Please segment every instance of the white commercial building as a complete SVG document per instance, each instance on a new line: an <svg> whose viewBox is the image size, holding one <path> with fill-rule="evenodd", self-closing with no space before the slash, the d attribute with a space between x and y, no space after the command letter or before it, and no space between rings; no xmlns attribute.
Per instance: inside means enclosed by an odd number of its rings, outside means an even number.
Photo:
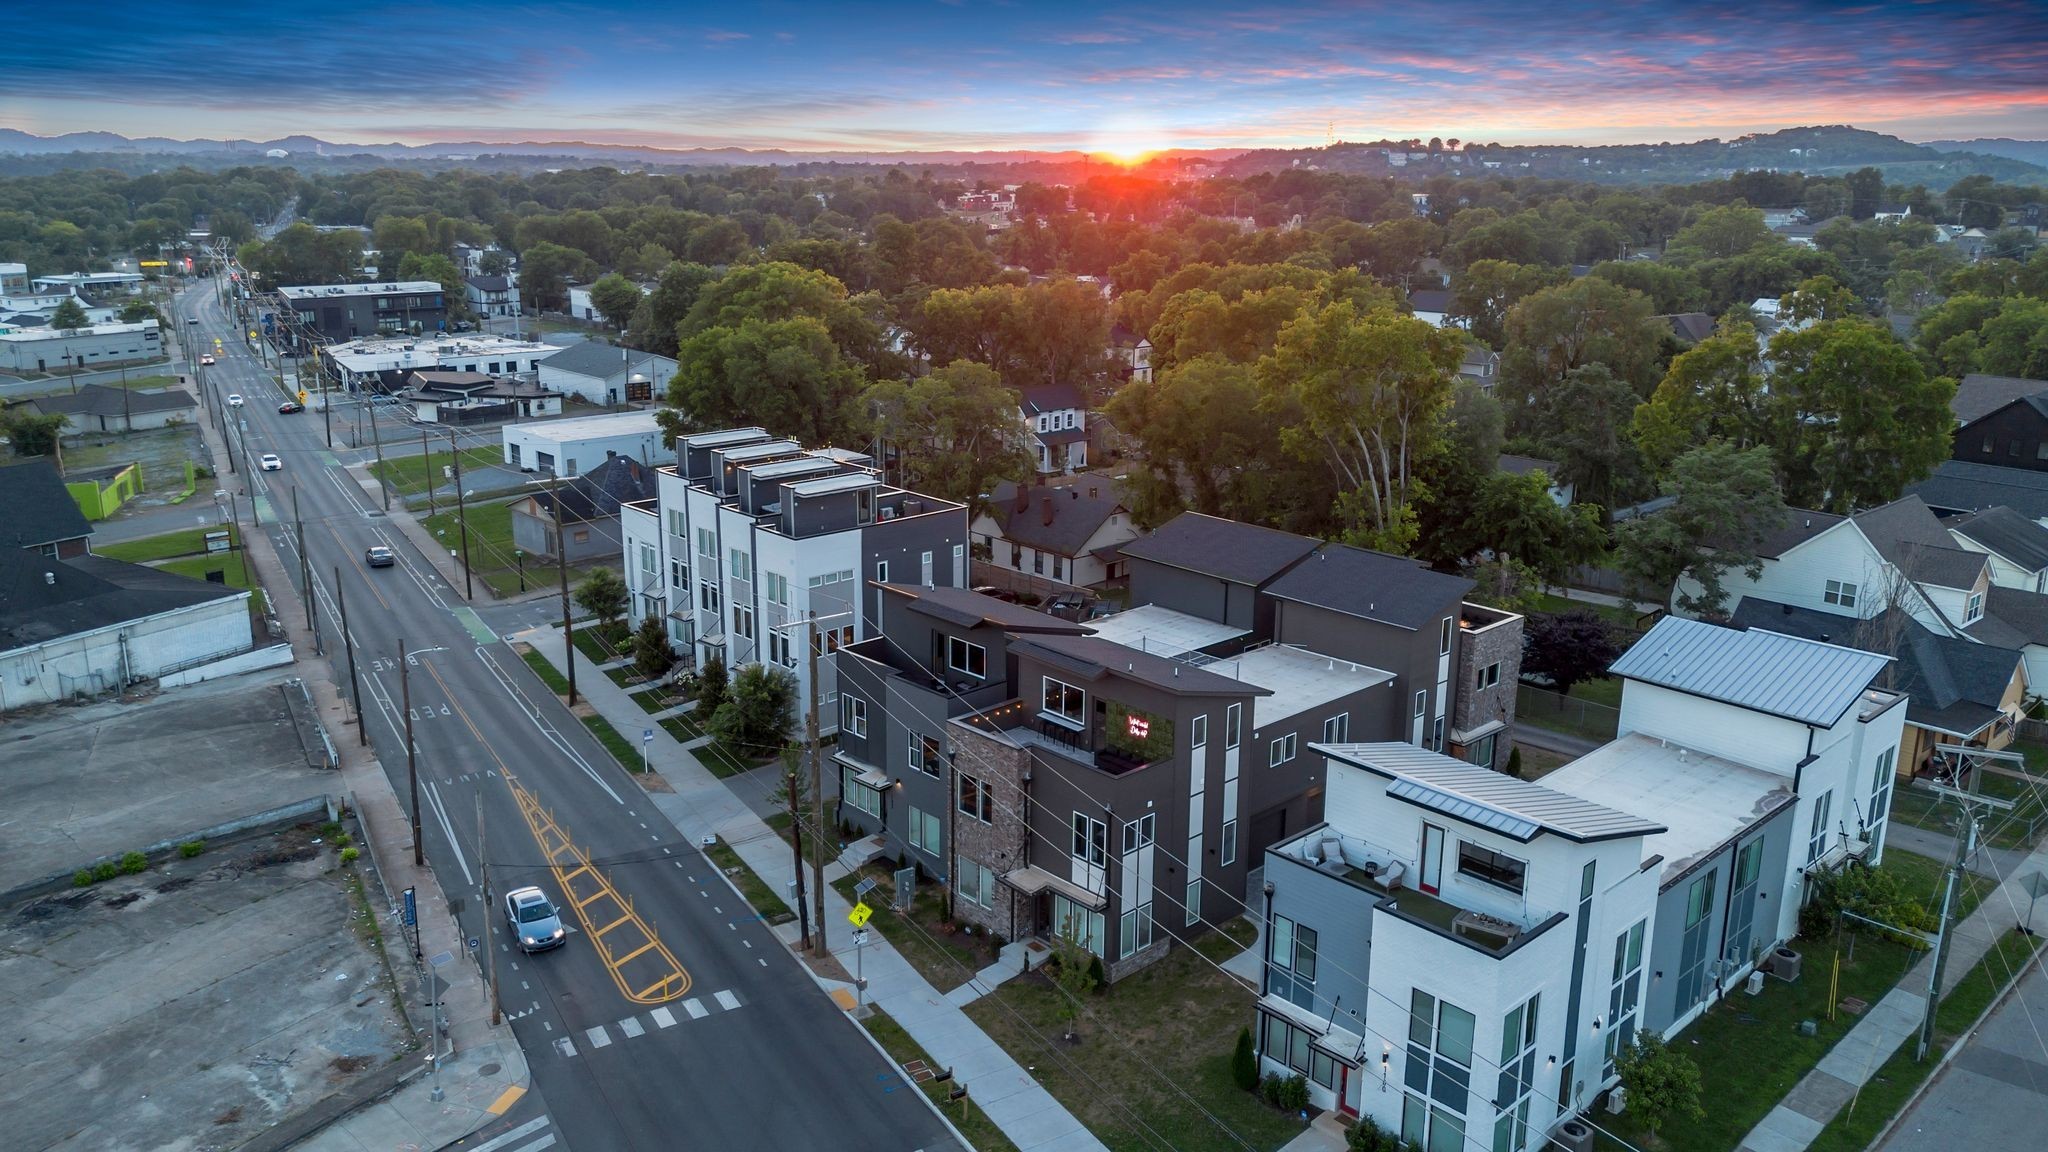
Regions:
<svg viewBox="0 0 2048 1152"><path fill-rule="evenodd" d="M542 363L539 379L543 386L600 405L653 402L663 395L678 366L676 359L596 341L584 341L562 349Z"/></svg>
<svg viewBox="0 0 2048 1152"><path fill-rule="evenodd" d="M403 384L403 376L415 370L436 370L534 378L542 361L562 349L546 343L486 335L410 338L366 338L325 346L321 351L343 383L353 390L382 379L392 391Z"/></svg>
<svg viewBox="0 0 2048 1152"><path fill-rule="evenodd" d="M613 456L626 456L649 465L669 455L662 443L662 431L654 411L634 411L510 425L501 429L505 464L523 470L571 477L592 470Z"/></svg>
<svg viewBox="0 0 2048 1152"><path fill-rule="evenodd" d="M164 354L158 322L151 320L133 324L98 324L85 328L66 330L28 328L0 333L0 370L63 373L95 367L162 359Z"/></svg>

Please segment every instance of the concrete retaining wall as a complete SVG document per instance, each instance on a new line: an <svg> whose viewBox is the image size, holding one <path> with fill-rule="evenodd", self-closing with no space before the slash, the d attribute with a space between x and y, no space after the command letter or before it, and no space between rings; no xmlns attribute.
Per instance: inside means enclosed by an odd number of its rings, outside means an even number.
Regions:
<svg viewBox="0 0 2048 1152"><path fill-rule="evenodd" d="M331 821L337 818L339 808L334 796L318 796L253 814L206 828L178 834L139 849L153 861L170 857L182 843L205 841L210 845L232 842L294 826L312 820ZM73 887L73 876L78 869L74 868L0 892L0 907ZM91 868L101 863L120 860L120 853L83 861L78 868Z"/></svg>

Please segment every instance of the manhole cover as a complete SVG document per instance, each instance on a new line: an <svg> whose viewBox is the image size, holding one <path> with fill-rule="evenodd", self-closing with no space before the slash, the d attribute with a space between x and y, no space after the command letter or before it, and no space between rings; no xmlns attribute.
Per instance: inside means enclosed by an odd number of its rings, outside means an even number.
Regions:
<svg viewBox="0 0 2048 1152"><path fill-rule="evenodd" d="M496 1075L501 1069L501 1065L497 1063L489 1063L478 1068L478 1074L485 1077Z"/></svg>

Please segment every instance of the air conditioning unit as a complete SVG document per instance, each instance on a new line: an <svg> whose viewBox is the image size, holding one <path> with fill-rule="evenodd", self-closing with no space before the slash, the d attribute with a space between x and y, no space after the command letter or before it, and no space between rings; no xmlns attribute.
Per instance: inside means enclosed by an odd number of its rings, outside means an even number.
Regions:
<svg viewBox="0 0 2048 1152"><path fill-rule="evenodd" d="M1574 1118L1561 1123L1552 1136L1553 1146L1565 1152L1592 1152L1595 1146L1595 1133L1591 1126L1582 1120Z"/></svg>
<svg viewBox="0 0 2048 1152"><path fill-rule="evenodd" d="M1760 968L1752 971L1747 978L1745 986L1746 993L1751 996L1760 995L1763 989L1766 977L1766 973Z"/></svg>
<svg viewBox="0 0 2048 1152"><path fill-rule="evenodd" d="M1627 1103L1627 1091L1625 1087L1617 1086L1608 1093L1606 1105L1607 1111L1611 1114L1619 1115L1625 1111Z"/></svg>
<svg viewBox="0 0 2048 1152"><path fill-rule="evenodd" d="M1797 981L1801 973L1802 961L1801 954L1787 947L1780 946L1774 949L1770 956L1770 962L1772 974L1788 982Z"/></svg>

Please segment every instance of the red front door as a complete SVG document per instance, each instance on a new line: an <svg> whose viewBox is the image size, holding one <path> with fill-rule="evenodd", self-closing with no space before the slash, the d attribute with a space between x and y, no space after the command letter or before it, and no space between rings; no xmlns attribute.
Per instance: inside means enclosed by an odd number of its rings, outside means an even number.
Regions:
<svg viewBox="0 0 2048 1152"><path fill-rule="evenodd" d="M1349 1091L1349 1080L1352 1069L1342 1064L1337 1064L1339 1079L1337 1087L1337 1103L1339 1114L1355 1118L1359 1112L1352 1101Z"/></svg>

